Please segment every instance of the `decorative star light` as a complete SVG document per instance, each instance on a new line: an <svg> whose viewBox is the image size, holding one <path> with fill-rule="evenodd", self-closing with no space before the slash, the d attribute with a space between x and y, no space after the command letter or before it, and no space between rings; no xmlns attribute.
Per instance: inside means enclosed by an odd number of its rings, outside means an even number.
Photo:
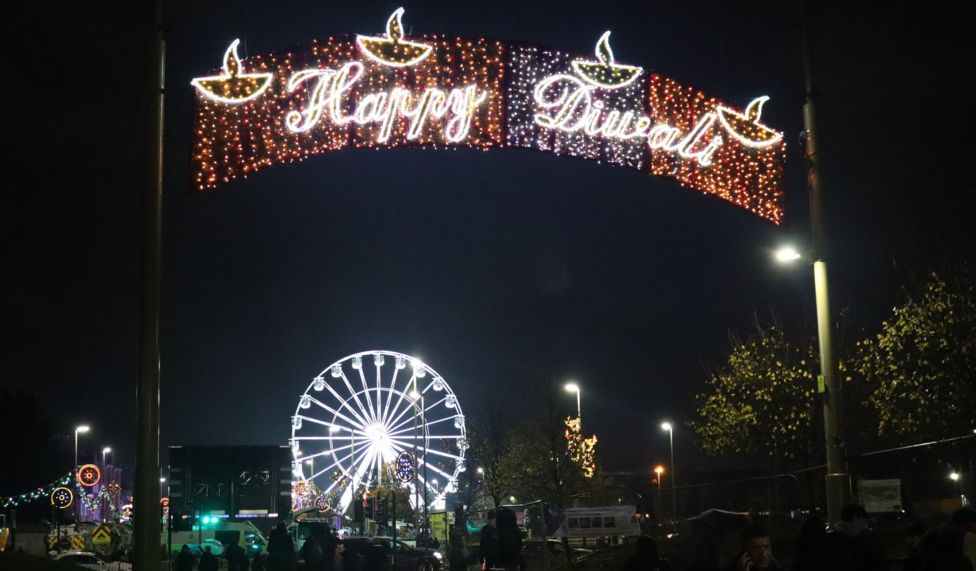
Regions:
<svg viewBox="0 0 976 571"><path fill-rule="evenodd" d="M752 100L746 108L744 113L739 113L733 109L720 105L715 108L720 122L727 132L746 146L754 148L761 148L776 144L782 139L782 134L759 123L763 106L770 96L761 96Z"/></svg>
<svg viewBox="0 0 976 571"><path fill-rule="evenodd" d="M629 85L643 72L641 67L619 64L615 63L614 56L609 44L610 31L606 31L597 42L595 48L595 54L598 61L594 62L585 60L573 60L572 65L577 74L585 81L595 86L610 89L617 89Z"/></svg>
<svg viewBox="0 0 976 571"><path fill-rule="evenodd" d="M373 60L381 64L396 67L406 67L414 65L425 59L432 52L432 46L426 44L404 40L402 23L401 19L405 9L401 7L392 13L387 22L385 36L369 36L357 35L357 42L362 52Z"/></svg>
<svg viewBox="0 0 976 571"><path fill-rule="evenodd" d="M237 46L241 40L235 39L225 52L223 62L223 74L219 76L212 76L192 79L191 83L203 96L223 103L238 104L257 98L270 86L273 77L273 73L261 73L243 74L241 68L241 61L237 53Z"/></svg>

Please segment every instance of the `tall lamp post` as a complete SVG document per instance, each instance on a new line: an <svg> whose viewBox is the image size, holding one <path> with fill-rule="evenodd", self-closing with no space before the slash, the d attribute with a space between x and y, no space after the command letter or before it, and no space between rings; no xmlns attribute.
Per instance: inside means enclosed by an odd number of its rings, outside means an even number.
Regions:
<svg viewBox="0 0 976 571"><path fill-rule="evenodd" d="M842 507L850 502L850 478L847 472L842 445L842 398L841 387L835 373L832 348L826 262L820 256L813 264L817 321L821 374L818 380L818 392L823 394L824 431L826 454L826 469L825 486L828 521L833 524L840 520ZM791 247L787 246L779 249L774 256L781 263L792 263L802 258L801 254ZM811 178L816 179L815 175L811 174Z"/></svg>
<svg viewBox="0 0 976 571"><path fill-rule="evenodd" d="M78 435L81 434L88 433L90 430L90 426L86 425L80 425L75 428L74 435L74 468L77 469L78 465Z"/></svg>
<svg viewBox="0 0 976 571"><path fill-rule="evenodd" d="M676 499L675 478L674 455L673 425L669 422L666 421L661 424L661 430L669 432L670 450L670 466L672 495L672 518L676 520Z"/></svg>
<svg viewBox="0 0 976 571"><path fill-rule="evenodd" d="M828 520L831 524L840 520L842 507L850 501L850 478L847 472L842 439L843 424L841 387L836 376L830 333L830 315L828 291L826 256L826 228L820 175L822 168L822 156L817 152L818 136L815 120L815 95L810 26L813 21L811 10L813 3L807 0L803 4L803 21L802 50L805 84L805 98L803 113L810 209L817 322L822 384L818 381L818 391L824 394L823 400L826 459L825 487ZM799 259L799 254L783 251L789 261Z"/></svg>
<svg viewBox="0 0 976 571"><path fill-rule="evenodd" d="M571 382L564 385L564 389L568 392L575 392L576 396L577 404L577 417L580 421L581 425L581 404L580 389L579 385L573 382Z"/></svg>
<svg viewBox="0 0 976 571"><path fill-rule="evenodd" d="M105 466L106 464L106 455L112 451L110 447L104 447L102 450L102 465Z"/></svg>

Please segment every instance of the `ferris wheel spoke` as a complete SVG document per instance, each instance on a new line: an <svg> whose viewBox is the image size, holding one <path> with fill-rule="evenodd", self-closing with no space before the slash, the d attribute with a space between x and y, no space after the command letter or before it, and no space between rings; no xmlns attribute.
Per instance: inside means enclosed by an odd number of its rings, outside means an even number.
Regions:
<svg viewBox="0 0 976 571"><path fill-rule="evenodd" d="M369 467L375 454L375 450L371 449L362 457L358 461L358 463L354 462L353 467L353 479L352 481L354 489L358 489L359 485L362 481L365 474L368 473Z"/></svg>
<svg viewBox="0 0 976 571"><path fill-rule="evenodd" d="M368 423L363 418L358 415L357 411L347 404L347 400L342 397L339 394L330 384L326 383L325 386L340 405L340 410L345 406L349 409L352 414L358 418L361 422L360 428L365 427ZM320 405L329 410L325 405L319 402ZM311 400L318 402L313 396ZM331 411L335 414L340 414L336 411ZM351 422L349 424L357 424Z"/></svg>
<svg viewBox="0 0 976 571"><path fill-rule="evenodd" d="M324 495L327 494L333 489L340 483L341 479L336 479L325 489L320 492Z"/></svg>
<svg viewBox="0 0 976 571"><path fill-rule="evenodd" d="M340 410L336 410L315 398L310 396L310 401L327 411L342 419L351 425L359 429L363 429L367 424L363 419L359 417L355 410L350 407L350 412L357 417L356 421L344 415L341 411L341 406ZM319 422L328 426L332 424Z"/></svg>
<svg viewBox="0 0 976 571"><path fill-rule="evenodd" d="M349 391L356 403L360 407L360 411L365 417L369 417L369 414L366 408L362 403L359 398L356 390L354 390L344 371L340 371L341 377ZM368 421L363 424L369 424Z"/></svg>
<svg viewBox="0 0 976 571"><path fill-rule="evenodd" d="M429 469L439 474L445 478L449 481L453 480L453 476L445 472L439 468L435 465L429 463L420 458L418 461L418 465L425 465Z"/></svg>
<svg viewBox="0 0 976 571"><path fill-rule="evenodd" d="M399 395L398 399L393 409L389 414L384 421L387 424L393 424L405 413L400 413L393 422L388 422L386 419L393 418L396 414L408 393L410 389L410 387L416 379L415 373L408 382L406 387L402 391L398 391ZM408 407L412 405L412 399Z"/></svg>
<svg viewBox="0 0 976 571"><path fill-rule="evenodd" d="M430 440L441 439L447 439L454 440L463 439L466 437L463 435L427 435L426 439ZM404 435L402 436L396 436L397 439L402 439L421 440L425 438L423 435Z"/></svg>
<svg viewBox="0 0 976 571"><path fill-rule="evenodd" d="M391 435L396 435L401 434L412 431L414 427L408 427L401 430L396 430L404 426L413 419L409 419L392 428L389 433ZM453 419L457 417L457 415L452 415L433 421L427 422L426 426L430 426Z"/></svg>
<svg viewBox="0 0 976 571"><path fill-rule="evenodd" d="M370 390L365 379L365 375L363 371L363 367L361 365L358 369L359 374L364 391L368 406L368 410L370 413L370 418L375 422L377 416L377 412L374 408L370 394Z"/></svg>
<svg viewBox="0 0 976 571"><path fill-rule="evenodd" d="M299 414L295 417L317 424L327 427L332 428L333 424L314 418ZM358 430L356 431L364 435L366 433ZM342 430L347 430L346 428Z"/></svg>
<svg viewBox="0 0 976 571"><path fill-rule="evenodd" d="M463 456L451 454L427 447L426 453L440 456L450 458L454 460L463 460ZM415 450L424 450L423 446L419 446L400 440L394 439L390 439L400 443L400 444L404 446L411 448Z"/></svg>
<svg viewBox="0 0 976 571"><path fill-rule="evenodd" d="M355 453L354 451L343 457L336 460L331 464L325 468L315 473L311 478L317 477L322 474L333 468L342 465L340 464L354 457ZM329 452L333 452L336 450L328 451Z"/></svg>
<svg viewBox="0 0 976 571"><path fill-rule="evenodd" d="M382 386L382 365L378 362L378 358L374 357L374 361L376 372L375 381L376 379L376 402L374 419L382 421L382 394L381 390Z"/></svg>
<svg viewBox="0 0 976 571"><path fill-rule="evenodd" d="M395 390L397 377L399 370L394 364L393 370L393 374L386 401L386 404L383 410L382 419L384 425L389 417L388 415ZM401 400L402 398L402 392L401 394Z"/></svg>
<svg viewBox="0 0 976 571"><path fill-rule="evenodd" d="M424 410L425 414L428 410L429 411L438 405L445 402L447 400L448 396L449 395L445 395L444 397L429 406L427 406Z"/></svg>

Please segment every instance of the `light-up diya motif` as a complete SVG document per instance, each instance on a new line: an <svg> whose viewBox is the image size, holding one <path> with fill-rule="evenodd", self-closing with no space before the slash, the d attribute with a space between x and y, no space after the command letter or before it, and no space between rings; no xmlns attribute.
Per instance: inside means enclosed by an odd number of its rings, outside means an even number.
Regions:
<svg viewBox="0 0 976 571"><path fill-rule="evenodd" d="M759 123L763 104L770 99L767 95L753 99L742 114L733 109L719 105L716 110L720 122L727 132L745 145L754 148L763 148L774 144L781 140L783 134Z"/></svg>
<svg viewBox="0 0 976 571"><path fill-rule="evenodd" d="M425 59L432 50L432 46L403 39L403 29L401 19L405 9L401 7L392 14L386 23L386 36L369 36L357 35L357 43L364 54L381 64L396 67L404 67L411 66Z"/></svg>
<svg viewBox="0 0 976 571"><path fill-rule="evenodd" d="M212 76L192 79L191 83L203 96L225 103L234 104L246 102L260 96L270 85L273 77L273 73L256 73L248 74L242 73L241 61L237 53L239 39L235 39L225 52L223 62L223 74L219 76Z"/></svg>
<svg viewBox="0 0 976 571"><path fill-rule="evenodd" d="M596 62L584 60L573 60L572 65L577 74L585 81L595 86L610 89L616 89L629 85L643 72L641 67L619 64L615 63L614 57L608 39L611 32L607 30L599 39L595 48Z"/></svg>

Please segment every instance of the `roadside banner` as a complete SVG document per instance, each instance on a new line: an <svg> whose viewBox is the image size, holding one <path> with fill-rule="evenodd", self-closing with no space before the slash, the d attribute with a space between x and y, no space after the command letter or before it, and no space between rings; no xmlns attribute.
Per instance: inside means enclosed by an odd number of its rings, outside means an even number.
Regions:
<svg viewBox="0 0 976 571"><path fill-rule="evenodd" d="M858 489L861 503L868 513L902 513L901 484L901 479L878 479L874 480L859 480Z"/></svg>

